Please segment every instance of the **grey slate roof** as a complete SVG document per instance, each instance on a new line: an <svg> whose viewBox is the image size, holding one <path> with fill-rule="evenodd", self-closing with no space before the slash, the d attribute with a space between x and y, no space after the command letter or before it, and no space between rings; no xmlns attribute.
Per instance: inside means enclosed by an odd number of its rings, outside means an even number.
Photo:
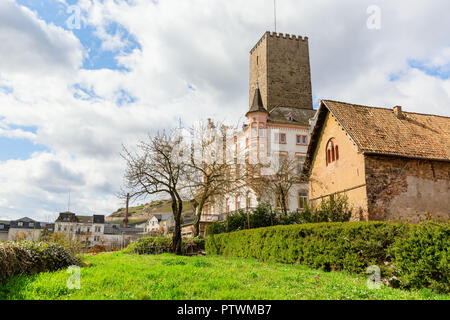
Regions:
<svg viewBox="0 0 450 320"><path fill-rule="evenodd" d="M102 224L106 221L104 215L83 216L79 216L74 213L70 212L62 212L57 219L56 222L75 222L89 224L95 223Z"/></svg>
<svg viewBox="0 0 450 320"><path fill-rule="evenodd" d="M309 126L309 120L313 118L318 110L309 109L305 109L286 107L276 107L270 111L269 116L269 122L279 123L294 124L300 125ZM292 116L293 120L289 120L289 116Z"/></svg>
<svg viewBox="0 0 450 320"><path fill-rule="evenodd" d="M144 228L133 228L129 227L125 228L120 226L119 224L111 223L106 223L104 227L104 234L109 235L113 235L132 234L136 234L144 232Z"/></svg>
<svg viewBox="0 0 450 320"><path fill-rule="evenodd" d="M165 221L166 221L173 217L173 214L154 214L153 216L157 218L158 220L158 222Z"/></svg>

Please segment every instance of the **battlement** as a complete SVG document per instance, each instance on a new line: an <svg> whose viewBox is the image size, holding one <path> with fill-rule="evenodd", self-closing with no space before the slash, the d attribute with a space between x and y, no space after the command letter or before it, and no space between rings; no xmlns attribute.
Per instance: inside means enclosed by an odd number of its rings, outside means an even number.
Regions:
<svg viewBox="0 0 450 320"><path fill-rule="evenodd" d="M304 37L295 35L272 32L266 31L262 37L260 39L250 51L250 53L253 53L256 49L266 38L267 37L283 39L299 41L303 41L308 42L308 37L306 36Z"/></svg>
<svg viewBox="0 0 450 320"><path fill-rule="evenodd" d="M308 37L266 31L250 52L250 68L249 101L250 105L252 104L256 87L259 87L263 105L269 112L279 106L302 109L312 109L312 95L310 69Z"/></svg>

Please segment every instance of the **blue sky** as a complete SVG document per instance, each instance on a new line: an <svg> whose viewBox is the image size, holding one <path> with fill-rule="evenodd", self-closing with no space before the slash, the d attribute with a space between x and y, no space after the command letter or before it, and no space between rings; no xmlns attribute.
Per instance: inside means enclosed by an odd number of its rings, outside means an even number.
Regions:
<svg viewBox="0 0 450 320"><path fill-rule="evenodd" d="M132 144L148 133L170 127L180 119L187 123L208 118L233 123L243 118L248 107L248 71L249 51L265 31L273 29L272 0L182 0L132 0L0 0L0 175L0 218L16 218L27 215L38 219L67 208L67 192L71 190L73 210L82 214L108 214L124 204L115 196L122 183L124 165L120 157L122 144ZM368 6L375 4L370 0L325 0L320 2L303 0L285 0L278 3L278 32L309 36L313 95L315 108L321 98L385 107L402 105L406 111L450 115L450 19L435 19L444 12L450 12L450 2L446 0L431 0L426 3L420 0L377 1L381 11L381 29L369 30L366 25ZM66 21L77 11L68 11L69 6L76 6L80 13L80 28L70 28ZM24 7L35 13L30 15Z"/></svg>
<svg viewBox="0 0 450 320"><path fill-rule="evenodd" d="M114 50L106 50L102 49L102 41L95 32L97 28L82 21L80 23L80 28L73 29L68 27L67 20L74 12L67 12L69 6L78 4L78 0L66 0L67 5L56 0L16 0L17 3L24 6L37 13L38 17L49 24L53 24L64 29L72 32L80 41L85 51L85 55L83 59L82 69L90 70L103 69L115 70L125 72L130 71L118 63L116 57L126 55L136 49L141 50L140 44L136 40L125 28L116 22L111 21L105 28L106 33L113 36L120 35L120 40L127 44L125 47ZM26 139L0 137L0 161L4 161L12 159L28 159L33 152L50 151L48 147L30 141ZM118 96L115 102L120 106L135 102L136 98L123 89L117 91ZM101 99L101 96L96 95L92 88L86 88L78 84L74 84L74 89L83 91L91 99ZM9 129L19 128L24 131L36 133L37 127L30 128L11 125ZM13 93L14 88L6 86L0 86L0 90L6 93ZM84 99L76 91L73 96L77 99Z"/></svg>

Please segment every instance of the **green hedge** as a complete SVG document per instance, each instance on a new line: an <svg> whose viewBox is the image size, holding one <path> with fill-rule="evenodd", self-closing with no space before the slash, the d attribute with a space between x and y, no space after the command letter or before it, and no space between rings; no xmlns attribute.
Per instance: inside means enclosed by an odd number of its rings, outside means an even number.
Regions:
<svg viewBox="0 0 450 320"><path fill-rule="evenodd" d="M4 242L0 243L0 282L3 282L12 276L21 275L27 275L50 271L54 271L74 265L81 266L81 262L60 245L52 243L36 242L25 242Z"/></svg>
<svg viewBox="0 0 450 320"><path fill-rule="evenodd" d="M206 253L251 258L256 258L263 261L274 261L286 263L298 263L329 271L338 270L361 274L365 273L368 266L375 265L380 267L385 277L396 276L404 287L417 288L425 286L448 292L449 288L448 267L449 224L430 223L426 225L414 225L380 222L360 222L356 223L325 223L270 227L222 234L208 237L206 241ZM433 274L425 279L417 280L424 275L425 270Z"/></svg>

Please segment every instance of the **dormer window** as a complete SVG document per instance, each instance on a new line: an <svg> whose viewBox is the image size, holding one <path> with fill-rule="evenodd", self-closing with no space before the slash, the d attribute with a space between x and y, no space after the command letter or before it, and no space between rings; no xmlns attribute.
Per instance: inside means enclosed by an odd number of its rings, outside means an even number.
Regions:
<svg viewBox="0 0 450 320"><path fill-rule="evenodd" d="M328 141L326 151L326 162L327 166L330 164L339 160L339 149L334 138L333 138Z"/></svg>
<svg viewBox="0 0 450 320"><path fill-rule="evenodd" d="M288 121L294 121L294 119L292 113L289 113L287 117Z"/></svg>

